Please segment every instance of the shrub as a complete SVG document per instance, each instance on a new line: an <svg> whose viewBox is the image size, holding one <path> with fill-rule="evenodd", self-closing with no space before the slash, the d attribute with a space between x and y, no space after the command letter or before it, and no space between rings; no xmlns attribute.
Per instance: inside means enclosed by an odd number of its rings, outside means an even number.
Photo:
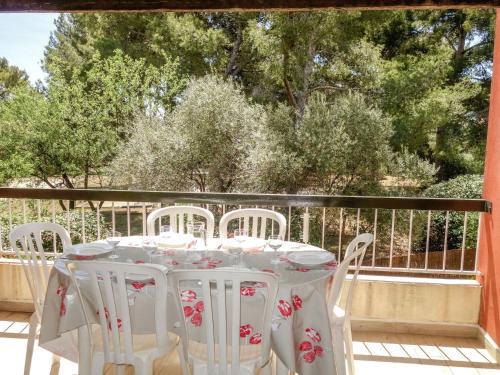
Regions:
<svg viewBox="0 0 500 375"><path fill-rule="evenodd" d="M478 199L482 197L483 176L479 175L463 175L454 179L436 184L430 187L423 192L423 197L448 198L473 199ZM431 218L431 229L429 239L429 246L430 250L442 250L444 242L446 219L446 212L433 212ZM449 212L448 235L448 249L456 249L461 248L463 237L464 215L462 212ZM479 219L478 213L469 213L467 221L466 248L475 247ZM427 223L420 222L417 238L417 249L424 250L425 248L427 232Z"/></svg>
<svg viewBox="0 0 500 375"><path fill-rule="evenodd" d="M83 230L84 228L85 238L87 242L93 241L97 239L98 228L97 223L97 215L95 211L85 209L85 225L82 224L82 213L81 209L77 209L69 211L69 229L67 225L68 221L68 213L60 211L56 213L55 222L65 227L70 233L72 244L83 243ZM0 240L3 249L10 249L9 234L9 211L5 209L0 209L0 227L2 228ZM53 221L52 213L47 209L42 209L40 218L35 210L31 209L26 209L26 222L32 222L36 221L49 222ZM47 251L52 251L53 239L51 232L46 232L42 234L43 247ZM12 212L11 221L13 228L25 222L23 213L16 211ZM101 237L110 229L110 225L106 223L104 218L101 214L100 221ZM57 251L62 251L60 241L57 241Z"/></svg>

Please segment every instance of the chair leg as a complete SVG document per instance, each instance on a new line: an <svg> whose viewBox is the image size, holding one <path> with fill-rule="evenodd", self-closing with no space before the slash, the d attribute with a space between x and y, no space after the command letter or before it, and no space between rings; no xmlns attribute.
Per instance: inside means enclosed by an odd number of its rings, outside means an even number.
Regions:
<svg viewBox="0 0 500 375"><path fill-rule="evenodd" d="M345 335L344 341L346 357L348 372L349 375L355 375L355 368L353 351L352 342L352 331L350 322L349 319L346 323L345 332L344 337Z"/></svg>
<svg viewBox="0 0 500 375"><path fill-rule="evenodd" d="M344 333L342 327L335 327L332 332L334 361L337 375L346 375L346 365L345 354L344 337Z"/></svg>
<svg viewBox="0 0 500 375"><path fill-rule="evenodd" d="M54 354L52 356L51 374L59 374L60 368L60 357Z"/></svg>
<svg viewBox="0 0 500 375"><path fill-rule="evenodd" d="M145 360L147 361L137 361L134 365L134 374L137 375L153 375L153 361L149 361ZM123 368L125 367L123 366L119 366Z"/></svg>
<svg viewBox="0 0 500 375"><path fill-rule="evenodd" d="M26 351L25 364L24 371L24 375L29 375L30 373L31 364L33 355L34 345L35 340L38 326L38 318L35 312L31 316L29 324L29 330L27 346Z"/></svg>
<svg viewBox="0 0 500 375"><path fill-rule="evenodd" d="M286 366L278 357L277 355L276 357L276 375L289 375L290 373L289 369Z"/></svg>
<svg viewBox="0 0 500 375"><path fill-rule="evenodd" d="M103 358L100 356L94 356L92 359L92 367L91 374L94 375L102 375L104 370L104 358Z"/></svg>
<svg viewBox="0 0 500 375"><path fill-rule="evenodd" d="M176 348L183 375L190 375L190 371L183 352L182 342L179 342L179 343Z"/></svg>

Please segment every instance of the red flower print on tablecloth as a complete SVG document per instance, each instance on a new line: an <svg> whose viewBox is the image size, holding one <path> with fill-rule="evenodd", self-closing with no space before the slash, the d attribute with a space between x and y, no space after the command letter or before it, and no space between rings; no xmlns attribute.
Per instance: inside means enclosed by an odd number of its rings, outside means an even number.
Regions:
<svg viewBox="0 0 500 375"><path fill-rule="evenodd" d="M299 272L309 272L310 270L309 268L303 267L298 267L294 269L294 271Z"/></svg>
<svg viewBox="0 0 500 375"><path fill-rule="evenodd" d="M198 301L194 306L195 310L200 313L204 311L204 302L202 301Z"/></svg>
<svg viewBox="0 0 500 375"><path fill-rule="evenodd" d="M254 296L256 292L255 288L251 287L241 287L240 292L241 295L244 296Z"/></svg>
<svg viewBox="0 0 500 375"><path fill-rule="evenodd" d="M118 318L117 319L117 327L119 331L122 327L122 320ZM110 320L108 323L108 326L109 330L112 330L112 325Z"/></svg>
<svg viewBox="0 0 500 375"><path fill-rule="evenodd" d="M324 270L331 270L336 269L337 265L336 261L331 261L333 262L326 263L323 267Z"/></svg>
<svg viewBox="0 0 500 375"><path fill-rule="evenodd" d="M104 306L104 311L105 319L108 319L109 317L109 312L107 308L105 307ZM99 310L96 312L97 317L98 316L100 315Z"/></svg>
<svg viewBox="0 0 500 375"><path fill-rule="evenodd" d="M249 324L245 324L245 325L240 326L240 336L241 338L245 338L250 335L252 334L253 330L253 326Z"/></svg>
<svg viewBox="0 0 500 375"><path fill-rule="evenodd" d="M210 257L203 257L198 261L196 261L191 264L196 265L200 265L196 268L201 269L212 269L217 268L218 265L222 263L222 260L216 258Z"/></svg>
<svg viewBox="0 0 500 375"><path fill-rule="evenodd" d="M305 353L301 356L306 363L311 363L318 357L322 357L324 350L320 345L316 345L306 339L305 341L301 342L299 346L299 351ZM313 342L318 343L321 341L321 337L320 333L316 330L312 328L306 328L305 333Z"/></svg>
<svg viewBox="0 0 500 375"><path fill-rule="evenodd" d="M272 273L277 275L277 274L273 269L269 269L265 268L267 269L263 269L260 271L265 272Z"/></svg>
<svg viewBox="0 0 500 375"><path fill-rule="evenodd" d="M293 295L292 298L292 302L294 309L295 310L299 310L302 306L302 299L297 295Z"/></svg>
<svg viewBox="0 0 500 375"><path fill-rule="evenodd" d="M183 307L184 313L185 318L187 319L191 317L190 321L193 325L197 327L201 325L203 320L202 315L203 310L204 312L204 303L201 299L193 305L187 305ZM181 292L181 299L183 302L190 303L194 302L197 298L197 294L192 290L185 290Z"/></svg>
<svg viewBox="0 0 500 375"><path fill-rule="evenodd" d="M94 256L90 256L76 255L75 258L75 260L89 260L94 258Z"/></svg>
<svg viewBox="0 0 500 375"><path fill-rule="evenodd" d="M172 266L176 266L180 264L175 260L171 259L167 259L165 263L168 265Z"/></svg>
<svg viewBox="0 0 500 375"><path fill-rule="evenodd" d="M292 315L292 308L290 304L287 301L283 300L279 300L277 306L279 311L284 318L286 318Z"/></svg>
<svg viewBox="0 0 500 375"><path fill-rule="evenodd" d="M299 349L301 352L308 351L309 351L313 349L313 345L308 341L304 341L299 345Z"/></svg>
<svg viewBox="0 0 500 375"><path fill-rule="evenodd" d="M314 351L308 351L310 352L306 352L303 356L303 359L308 363L312 363L315 359L316 356Z"/></svg>
<svg viewBox="0 0 500 375"><path fill-rule="evenodd" d="M181 300L184 302L192 302L196 299L197 295L193 290L183 290L185 291L181 291Z"/></svg>
<svg viewBox="0 0 500 375"><path fill-rule="evenodd" d="M135 281L131 283L132 287L136 290L140 290L144 288L147 285L144 283L139 281Z"/></svg>
<svg viewBox="0 0 500 375"><path fill-rule="evenodd" d="M194 314L195 310L190 306L185 306L183 307L184 315L187 319L188 318L192 316Z"/></svg>
<svg viewBox="0 0 500 375"><path fill-rule="evenodd" d="M194 326L199 327L202 323L202 314L199 312L195 312L192 318L191 317L191 322Z"/></svg>
<svg viewBox="0 0 500 375"><path fill-rule="evenodd" d="M321 337L319 332L312 328L306 328L305 331L307 336L311 338L314 342L319 342L321 341Z"/></svg>
<svg viewBox="0 0 500 375"><path fill-rule="evenodd" d="M252 335L249 340L249 343L253 345L257 345L261 343L262 339L262 335L261 333L257 333L253 335Z"/></svg>
<svg viewBox="0 0 500 375"><path fill-rule="evenodd" d="M60 316L64 316L66 313L65 296L66 298L67 289L64 285L60 284L57 289L56 292L57 295L61 297L61 301L59 310L59 314Z"/></svg>

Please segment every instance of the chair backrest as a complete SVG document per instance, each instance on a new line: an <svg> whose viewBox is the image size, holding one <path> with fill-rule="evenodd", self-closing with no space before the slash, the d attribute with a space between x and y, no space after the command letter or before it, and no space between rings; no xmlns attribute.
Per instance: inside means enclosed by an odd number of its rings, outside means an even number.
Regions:
<svg viewBox="0 0 500 375"><path fill-rule="evenodd" d="M160 265L144 264L132 264L104 261L75 261L67 264L73 284L76 288L89 334L92 340L92 325L95 321L96 316L91 318L88 314L96 314L100 331L100 335L105 362L110 362L118 364L134 363L134 340L132 328L128 290L146 287L154 289L154 317L156 344L156 349L160 354L168 352L170 342L168 337L167 324L167 287L166 268ZM84 295L91 298L93 304L97 305L97 311L89 311ZM149 281L135 281L141 285L133 285L133 280L137 275L150 277ZM82 276L82 271L88 275Z"/></svg>
<svg viewBox="0 0 500 375"><path fill-rule="evenodd" d="M276 221L278 224L278 234L284 237L286 232L286 224L287 226L286 218L281 214L275 211L255 208L256 209L240 209L228 212L222 216L219 225L219 234L220 238L227 238L228 226L230 221L237 219L238 221L238 227L247 230L252 237L256 237L264 239L266 236L267 220ZM259 220L260 222L260 231L259 228ZM251 226L251 233L249 230Z"/></svg>
<svg viewBox="0 0 500 375"><path fill-rule="evenodd" d="M242 310L240 289L243 282L254 282L266 284L266 288L262 289L265 300L262 310L251 316L257 320L262 320L259 325L262 329L259 336L260 356L258 365L262 367L266 365L270 359L271 329L272 315L278 289L278 278L273 274L262 272L238 269L216 269L212 270L176 270L168 274L175 293L177 308L182 312L181 289L180 283L184 281L197 281L203 293L204 313L203 326L206 340L208 374L227 374L236 375L240 374L240 355L241 351L240 334ZM185 324L183 326L184 354L187 360L189 341L189 332ZM228 372L228 356L230 360L230 367ZM230 296L230 300L226 302L226 296ZM215 349L218 343L218 350Z"/></svg>
<svg viewBox="0 0 500 375"><path fill-rule="evenodd" d="M369 233L364 233L359 235L351 241L347 248L344 258L336 270L332 288L331 289L329 297L329 309L333 309L335 306L339 306L343 289L350 265L354 260L355 264L355 268L347 293L345 312L347 316L350 312L352 302L353 294L357 280L357 277L367 249L369 245L373 242L373 235Z"/></svg>
<svg viewBox="0 0 500 375"><path fill-rule="evenodd" d="M54 223L46 222L34 222L17 226L10 232L9 237L11 245L20 261L27 280L35 308L36 313L41 317L43 306L49 275L49 269L47 261L46 251L43 247L43 242L42 233L47 232L52 232L54 241L59 237L64 250L71 245L71 239L69 234L63 226Z"/></svg>
<svg viewBox="0 0 500 375"><path fill-rule="evenodd" d="M192 206L171 206L163 208L155 210L148 215L147 222L147 231L148 235L155 235L155 224L156 220L167 215L170 220L169 222L174 232L179 233L186 233L185 225L190 221L192 222L194 216L203 217L206 221L206 230L207 238L213 238L215 222L214 215L208 210L200 207Z"/></svg>

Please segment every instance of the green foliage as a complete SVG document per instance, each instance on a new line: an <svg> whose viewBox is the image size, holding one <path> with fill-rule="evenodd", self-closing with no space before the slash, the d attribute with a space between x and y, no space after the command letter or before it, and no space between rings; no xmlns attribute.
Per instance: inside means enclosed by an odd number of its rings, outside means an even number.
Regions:
<svg viewBox="0 0 500 375"><path fill-rule="evenodd" d="M83 243L83 237L84 233L86 242L95 241L98 237L98 223L96 211L86 210L84 216L84 223L83 225L81 209L64 212L58 211L55 216L55 222L63 226L69 230L72 243ZM39 216L33 208L26 211L26 217L18 210L13 212L10 220L7 209L0 210L0 227L9 228L10 223L14 227L25 222L33 222L37 221L46 222L52 222L53 218L52 214L47 208L43 208ZM53 251L53 236L51 232L44 232L42 235L43 246L46 251ZM10 248L10 243L8 237L10 231L4 230L1 235L0 241L3 249ZM109 223L106 223L102 215L99 224L101 236L111 229ZM59 240L56 244L58 252L62 250Z"/></svg>
<svg viewBox="0 0 500 375"><path fill-rule="evenodd" d="M483 176L479 175L463 175L451 180L434 185L425 190L423 194L424 197L445 198L478 199L482 197L483 181ZM464 214L460 212L450 212L448 220L448 230L447 245L448 249L461 249L463 238L464 218ZM429 246L430 250L443 250L446 221L446 213L441 212L435 213L431 216L431 230L429 238ZM478 228L479 215L476 213L469 213L467 220L466 247L469 248L476 246L476 239ZM424 250L427 232L426 224L421 223L417 240L417 248Z"/></svg>
<svg viewBox="0 0 500 375"><path fill-rule="evenodd" d="M120 150L113 167L127 172L115 174L122 183L131 182L142 187L229 191L234 189L268 191L385 194L380 181L389 174L402 185L417 189L465 173L477 173L482 169L492 55L494 12L489 10L448 10L440 11L253 13L116 13L66 14L59 16L42 64L49 75L47 87L10 84L8 99L0 101L0 181L18 177L33 176L51 186L75 187L77 176L83 176L83 185L87 187L90 176L102 174ZM196 82L181 96L189 79ZM19 77L17 73L9 66L7 76ZM0 86L3 75L6 68L0 66ZM233 81L237 89L223 88Z"/></svg>
<svg viewBox="0 0 500 375"><path fill-rule="evenodd" d="M36 177L52 187L60 185L70 188L75 187L74 178L84 176L84 187L88 187L88 179L91 175L100 174L103 168L111 161L124 134L125 123L137 111L155 113L169 109L173 102L175 96L184 85L184 79L177 74L178 63L173 61L159 68L146 65L144 59L134 60L117 50L111 57L103 59L98 55L92 56L91 69L85 70L79 66L73 66L70 81L60 71L53 71L47 92L42 93L30 88L22 88L13 92L10 98L0 103L0 130L3 134L1 151L5 156L0 164L0 176L2 180L29 175ZM60 182L54 182L51 178L60 175Z"/></svg>
<svg viewBox="0 0 500 375"><path fill-rule="evenodd" d="M165 114L165 119L139 117L131 132L130 139L123 146L113 166L115 174L123 176L136 185L145 188L168 189L190 189L195 188L201 191L231 191L236 185L244 183L249 155L254 146L256 132L265 120L265 115L260 106L249 103L239 87L229 81L213 76L208 76L191 81L179 100L179 105L170 113Z"/></svg>
<svg viewBox="0 0 500 375"><path fill-rule="evenodd" d="M0 101L6 99L14 88L21 86L28 86L28 77L26 73L18 68L14 66L10 66L6 58L0 58Z"/></svg>
<svg viewBox="0 0 500 375"><path fill-rule="evenodd" d="M315 95L309 100L301 117L281 106L274 110L270 118L269 126L265 130L259 146L255 150L254 155L256 174L259 178L257 183L261 190L295 193L311 186L316 190L326 194L365 193L372 191L392 166L391 161L398 157L390 150L389 141L391 133L390 122L378 108L368 103L365 96L359 93L351 93L337 97L331 104L324 95ZM415 155L403 154L408 170L402 171L393 169L397 172L405 173L405 177L428 181L436 171Z"/></svg>

